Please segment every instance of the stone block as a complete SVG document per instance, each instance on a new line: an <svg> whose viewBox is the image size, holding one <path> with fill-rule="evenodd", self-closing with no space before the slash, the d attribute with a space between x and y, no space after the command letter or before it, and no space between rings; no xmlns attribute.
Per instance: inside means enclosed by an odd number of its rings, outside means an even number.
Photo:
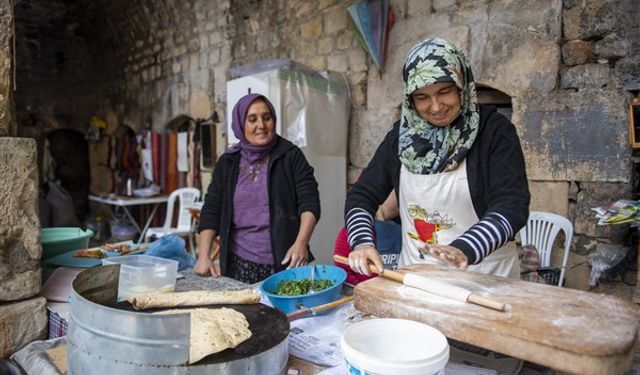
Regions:
<svg viewBox="0 0 640 375"><path fill-rule="evenodd" d="M22 274L26 272L36 272L39 268L38 262L41 258L42 250L40 242L40 225L37 212L38 192L38 178L36 144L35 139L21 138L0 137L0 175L4 179L0 187L0 222L0 287L8 289L8 294L2 296L4 301L22 298L39 293L39 286L32 285L24 291L16 291L8 286L20 278L26 281L30 278ZM12 262L21 262L16 265Z"/></svg>
<svg viewBox="0 0 640 375"><path fill-rule="evenodd" d="M608 65L602 64L585 64L572 67L561 73L561 84L562 88L567 89L601 88L607 85L609 81L611 70Z"/></svg>
<svg viewBox="0 0 640 375"><path fill-rule="evenodd" d="M181 70L181 65L179 62L175 61L171 64L171 70L172 74L179 74Z"/></svg>
<svg viewBox="0 0 640 375"><path fill-rule="evenodd" d="M47 334L47 321L46 300L42 297L35 298L14 303L0 305L0 332L2 332L2 338L0 341L0 357L5 358L17 351L32 341L45 339Z"/></svg>
<svg viewBox="0 0 640 375"><path fill-rule="evenodd" d="M208 59L210 64L213 65L217 64L220 60L220 48L214 48L210 50Z"/></svg>
<svg viewBox="0 0 640 375"><path fill-rule="evenodd" d="M567 217L569 212L568 203L568 197L569 183L564 181L559 182L539 181L533 181L529 180L529 188L531 195L530 211L542 211L555 213L562 216Z"/></svg>
<svg viewBox="0 0 640 375"><path fill-rule="evenodd" d="M619 5L617 1L610 2L598 1L581 6L576 6L564 12L563 17L564 37L568 40L581 39L586 40L601 37L614 30L620 19Z"/></svg>
<svg viewBox="0 0 640 375"><path fill-rule="evenodd" d="M333 5L337 3L339 1L335 0L319 0L317 1L318 5L318 9L321 10Z"/></svg>
<svg viewBox="0 0 640 375"><path fill-rule="evenodd" d="M348 63L347 56L343 54L332 54L327 57L327 65L329 70L340 72L346 72L348 69Z"/></svg>
<svg viewBox="0 0 640 375"><path fill-rule="evenodd" d="M325 34L330 35L336 32L343 30L347 27L347 21L348 15L345 7L341 5L330 8L326 11L324 17L324 30Z"/></svg>
<svg viewBox="0 0 640 375"><path fill-rule="evenodd" d="M579 40L573 40L566 43L562 46L562 55L564 63L568 66L572 66L576 65L585 64L589 59L591 55L591 51L592 47L590 42Z"/></svg>
<svg viewBox="0 0 640 375"><path fill-rule="evenodd" d="M318 43L317 49L317 53L321 54L326 55L334 51L334 42L332 38L328 37L319 40Z"/></svg>
<svg viewBox="0 0 640 375"><path fill-rule="evenodd" d="M618 60L613 70L613 79L617 86L629 91L640 90L640 51L637 55L628 57Z"/></svg>
<svg viewBox="0 0 640 375"><path fill-rule="evenodd" d="M565 287L585 291L589 290L589 281L591 269L586 257L570 251L565 275ZM560 267L562 263L563 251L554 251L552 254L551 264L555 267ZM562 250L561 248L556 250Z"/></svg>
<svg viewBox="0 0 640 375"><path fill-rule="evenodd" d="M475 32L471 48L470 59L476 81L501 91L512 97L525 95L527 91L535 91L541 93L548 93L555 89L560 59L560 47L553 40L541 38L535 33L523 30L517 27L508 25L498 25L482 28L483 32ZM475 37L479 33L481 37Z"/></svg>
<svg viewBox="0 0 640 375"><path fill-rule="evenodd" d="M322 34L323 28L323 22L322 17L317 17L313 19L304 23L300 27L300 37L305 39L309 39L316 38Z"/></svg>
<svg viewBox="0 0 640 375"><path fill-rule="evenodd" d="M349 84L351 85L366 84L367 80L367 74L364 72L349 72L347 75L347 79Z"/></svg>
<svg viewBox="0 0 640 375"><path fill-rule="evenodd" d="M572 202L570 206L570 215L573 219L575 233L579 235L584 235L593 238L607 238L614 243L623 243L627 230L627 226L615 225L597 225L598 221L592 208L601 206L608 205L619 199L629 199L631 196L631 187L629 183L593 182L581 182L576 202ZM590 246L584 245L579 248L575 248L577 252L595 250ZM583 242L589 240L585 238Z"/></svg>
<svg viewBox="0 0 640 375"><path fill-rule="evenodd" d="M407 12L413 16L431 13L432 9L432 0L409 0L407 3Z"/></svg>
<svg viewBox="0 0 640 375"><path fill-rule="evenodd" d="M351 47L352 45L353 39L353 35L351 31L349 30L350 31L345 31L339 34L337 38L336 39L336 46L338 50L343 50Z"/></svg>
<svg viewBox="0 0 640 375"><path fill-rule="evenodd" d="M210 46L214 46L220 44L223 40L223 36L222 32L218 31L214 31L216 32L212 32L209 36L209 44Z"/></svg>
<svg viewBox="0 0 640 375"><path fill-rule="evenodd" d="M456 5L456 0L432 0L432 6L433 8L436 12L452 8Z"/></svg>
<svg viewBox="0 0 640 375"><path fill-rule="evenodd" d="M593 50L594 54L599 57L608 59L625 57L627 55L629 47L627 41L614 33L606 36L601 40L594 43Z"/></svg>
<svg viewBox="0 0 640 375"><path fill-rule="evenodd" d="M541 37L547 39L557 42L561 40L562 36L562 0L546 0L543 7L538 0L517 0L515 1L493 1L488 3L488 19L485 21L494 24L500 24L515 27L523 31L532 32ZM477 8L481 9L484 6L474 3L471 9Z"/></svg>
<svg viewBox="0 0 640 375"><path fill-rule="evenodd" d="M311 2L307 2L301 1L303 2L298 2L295 7L291 7L294 9L294 13L296 18L300 18L310 14L316 9L313 3Z"/></svg>
<svg viewBox="0 0 640 375"><path fill-rule="evenodd" d="M352 105L358 107L365 106L367 101L366 88L366 83L361 83L363 84L352 85L350 89L351 91L351 101Z"/></svg>
<svg viewBox="0 0 640 375"><path fill-rule="evenodd" d="M309 59L307 63L311 69L318 70L326 70L327 68L327 58L324 56L314 56Z"/></svg>
<svg viewBox="0 0 640 375"><path fill-rule="evenodd" d="M369 55L361 48L354 48L350 50L347 53L349 65L349 70L352 72L365 72L368 68L367 63L367 59L369 59Z"/></svg>
<svg viewBox="0 0 640 375"><path fill-rule="evenodd" d="M189 56L189 71L195 71L199 70L200 66L200 54L196 53L191 53Z"/></svg>
<svg viewBox="0 0 640 375"><path fill-rule="evenodd" d="M612 181L629 182L629 156L625 104L628 99L623 93L613 90L582 90L580 93L561 91L542 96L531 93L527 96L513 99L513 109L512 122L516 125L521 141L527 167L528 178L532 180L561 181Z"/></svg>
<svg viewBox="0 0 640 375"><path fill-rule="evenodd" d="M8 264L0 264L0 275L3 275L2 280L0 282L0 302L6 302L22 300L36 296L41 291L42 276L40 268L23 272L17 272L8 268Z"/></svg>
<svg viewBox="0 0 640 375"><path fill-rule="evenodd" d="M398 112L382 108L377 110L373 109L366 110L358 109L353 109L350 123L349 154L351 164L357 168L365 168L386 134L392 129L393 123L398 119ZM379 94L384 95L384 93Z"/></svg>

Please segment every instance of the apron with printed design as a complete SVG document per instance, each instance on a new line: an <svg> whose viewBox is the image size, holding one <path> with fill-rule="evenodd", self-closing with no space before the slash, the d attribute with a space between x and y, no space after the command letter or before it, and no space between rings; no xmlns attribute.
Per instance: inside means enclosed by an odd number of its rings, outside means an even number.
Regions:
<svg viewBox="0 0 640 375"><path fill-rule="evenodd" d="M399 268L416 263L439 264L447 264L443 261L420 251L423 242L410 237L419 237L427 243L447 245L464 233L470 227L479 221L474 209L470 194L466 170L466 159L457 169L451 172L425 175L412 173L403 166L401 167L399 201L403 237L402 242L402 250L399 261ZM504 246L496 250L488 256L479 264L469 266L469 270L492 275L520 279L520 266L514 242L510 241Z"/></svg>

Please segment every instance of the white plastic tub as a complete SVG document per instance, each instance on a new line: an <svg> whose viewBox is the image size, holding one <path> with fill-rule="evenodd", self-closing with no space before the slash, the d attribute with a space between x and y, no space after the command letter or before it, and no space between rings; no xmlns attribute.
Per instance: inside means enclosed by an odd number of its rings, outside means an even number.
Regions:
<svg viewBox="0 0 640 375"><path fill-rule="evenodd" d="M173 260L157 257L145 255L126 255L124 256L108 258L102 260L102 265L120 264L120 269L117 301L127 300L134 295L160 292L172 292L175 290L178 262Z"/></svg>
<svg viewBox="0 0 640 375"><path fill-rule="evenodd" d="M345 330L341 340L342 351L347 362L348 374L362 375L444 375L444 368L449 359L449 347L446 337L438 330L425 324L409 320L397 319L372 319L353 324Z"/></svg>

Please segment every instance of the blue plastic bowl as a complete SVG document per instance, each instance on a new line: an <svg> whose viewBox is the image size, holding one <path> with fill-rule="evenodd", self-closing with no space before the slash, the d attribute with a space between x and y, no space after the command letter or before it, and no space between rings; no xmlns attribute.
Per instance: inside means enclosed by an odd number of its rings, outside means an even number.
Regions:
<svg viewBox="0 0 640 375"><path fill-rule="evenodd" d="M275 295L273 293L277 288L279 282L285 280L295 280L310 279L312 266L306 266L285 270L277 273L269 277L262 282L260 286L261 292L268 297L273 306L287 314L294 311L305 307L310 308L332 302L338 299L341 295L343 283L346 281L346 273L342 268L331 265L315 265L315 280L326 279L335 281L334 285L329 288L304 295L292 296ZM329 311L323 311L316 314L320 315Z"/></svg>

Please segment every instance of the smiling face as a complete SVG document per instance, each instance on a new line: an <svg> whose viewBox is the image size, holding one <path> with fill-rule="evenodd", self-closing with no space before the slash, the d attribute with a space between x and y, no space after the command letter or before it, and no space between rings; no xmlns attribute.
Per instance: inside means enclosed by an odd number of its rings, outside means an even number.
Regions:
<svg viewBox="0 0 640 375"><path fill-rule="evenodd" d="M459 116L461 108L460 92L454 82L439 82L424 87L413 92L411 95L414 107L419 114L421 118L436 126L448 126Z"/></svg>
<svg viewBox="0 0 640 375"><path fill-rule="evenodd" d="M254 145L266 145L272 137L275 125L272 115L266 103L262 100L258 99L253 102L248 109L244 125L244 134L248 142Z"/></svg>

